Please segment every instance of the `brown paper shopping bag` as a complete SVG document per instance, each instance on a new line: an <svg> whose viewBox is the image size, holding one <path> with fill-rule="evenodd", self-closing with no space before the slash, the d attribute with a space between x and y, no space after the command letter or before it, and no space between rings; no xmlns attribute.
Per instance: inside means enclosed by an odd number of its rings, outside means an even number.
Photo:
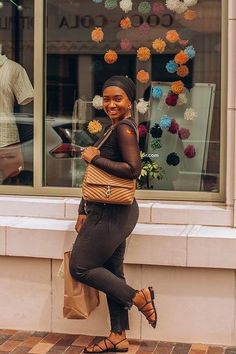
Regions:
<svg viewBox="0 0 236 354"><path fill-rule="evenodd" d="M69 268L69 263L71 251L69 251L64 253L64 301L63 314L65 318L72 319L84 319L88 318L89 314L99 305L99 294L98 290L76 281L71 276Z"/></svg>

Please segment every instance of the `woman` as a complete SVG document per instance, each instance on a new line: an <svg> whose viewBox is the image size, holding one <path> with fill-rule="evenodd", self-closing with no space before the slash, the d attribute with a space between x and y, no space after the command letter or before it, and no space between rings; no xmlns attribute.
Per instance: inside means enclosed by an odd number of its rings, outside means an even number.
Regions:
<svg viewBox="0 0 236 354"><path fill-rule="evenodd" d="M145 288L138 291L126 284L123 269L123 261L127 238L134 228L137 222L139 213L136 199L131 206L85 202L82 198L79 210L79 214L75 229L79 234L73 247L70 264L70 270L73 278L106 293L111 323L111 331L109 336L97 344L91 345L85 349L85 353L100 353L110 351L123 352L128 351L128 342L125 331L129 329L128 312L132 305L136 306L144 315L152 326L156 327L157 316L153 300L154 296L152 288ZM113 76L104 83L103 90L103 108L115 127L112 133L99 150L95 146L86 148L81 157L88 163L91 163L108 172L120 177L132 179L139 177L141 166L140 156L135 126L131 116L131 110L136 94L135 86L132 80L124 76Z"/></svg>

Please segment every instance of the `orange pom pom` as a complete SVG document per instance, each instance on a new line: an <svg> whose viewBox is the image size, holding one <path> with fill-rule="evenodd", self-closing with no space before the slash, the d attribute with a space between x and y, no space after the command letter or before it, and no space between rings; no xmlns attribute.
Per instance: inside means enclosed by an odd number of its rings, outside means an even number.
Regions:
<svg viewBox="0 0 236 354"><path fill-rule="evenodd" d="M183 93L184 89L184 85L182 81L180 80L178 81L176 81L172 83L171 88L172 92L176 94L178 94Z"/></svg>
<svg viewBox="0 0 236 354"><path fill-rule="evenodd" d="M186 63L189 59L188 55L183 51L181 50L180 52L176 54L174 60L177 64L182 65Z"/></svg>
<svg viewBox="0 0 236 354"><path fill-rule="evenodd" d="M161 53L164 52L166 45L165 41L160 38L159 38L155 40L154 40L152 44L153 50L154 48L157 52Z"/></svg>
<svg viewBox="0 0 236 354"><path fill-rule="evenodd" d="M181 77L184 77L188 75L189 74L189 70L187 66L185 65L180 66L177 70L177 75Z"/></svg>
<svg viewBox="0 0 236 354"><path fill-rule="evenodd" d="M91 36L92 40L96 42L101 42L103 40L104 36L104 35L103 31L101 27L97 27L92 31Z"/></svg>
<svg viewBox="0 0 236 354"><path fill-rule="evenodd" d="M138 72L136 76L137 80L142 83L146 83L148 82L150 77L148 72L144 71L145 70L142 70L138 71Z"/></svg>
<svg viewBox="0 0 236 354"><path fill-rule="evenodd" d="M196 19L197 17L197 15L195 11L193 10L188 10L184 12L184 19L187 20L191 20L189 21Z"/></svg>
<svg viewBox="0 0 236 354"><path fill-rule="evenodd" d="M140 61L145 61L149 60L149 59L151 55L150 49L146 47L140 47L137 51L137 56Z"/></svg>
<svg viewBox="0 0 236 354"><path fill-rule="evenodd" d="M178 41L179 39L179 35L176 30L171 30L166 33L166 38L170 43L174 43Z"/></svg>
<svg viewBox="0 0 236 354"><path fill-rule="evenodd" d="M123 29L128 29L132 27L132 25L131 21L129 17L124 17L126 18L122 18L120 22L120 27Z"/></svg>
<svg viewBox="0 0 236 354"><path fill-rule="evenodd" d="M109 64L112 64L117 61L118 57L117 53L113 50L109 50L105 53L104 58L105 62Z"/></svg>

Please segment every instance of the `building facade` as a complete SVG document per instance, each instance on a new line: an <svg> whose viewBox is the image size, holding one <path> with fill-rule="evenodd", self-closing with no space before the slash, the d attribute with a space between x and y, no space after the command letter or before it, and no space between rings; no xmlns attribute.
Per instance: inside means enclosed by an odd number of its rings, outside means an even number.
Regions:
<svg viewBox="0 0 236 354"><path fill-rule="evenodd" d="M85 166L80 157L81 147L92 145L99 137L109 122L101 108L101 88L104 81L112 75L128 75L136 82L137 97L133 110L139 133L139 144L142 161L142 172L137 184L136 196L140 207L140 219L128 242L126 260L127 279L138 288L153 282L157 290L160 322L158 331L151 331L136 312L131 312L131 326L130 337L179 341L232 344L236 343L234 330L236 321L235 304L236 235L235 226L235 145L236 73L235 64L236 4L234 0L218 0L118 1L24 0L18 3L6 0L1 2L0 15L0 89L0 257L3 286L0 296L9 299L9 304L4 306L0 327L75 332L94 334L106 334L99 326L99 317L105 315L104 298L101 305L87 321L73 321L62 319L63 281L56 276L64 251L70 248L75 235L74 228ZM17 313L12 306L16 301L18 305ZM31 312L36 303L38 311Z"/></svg>

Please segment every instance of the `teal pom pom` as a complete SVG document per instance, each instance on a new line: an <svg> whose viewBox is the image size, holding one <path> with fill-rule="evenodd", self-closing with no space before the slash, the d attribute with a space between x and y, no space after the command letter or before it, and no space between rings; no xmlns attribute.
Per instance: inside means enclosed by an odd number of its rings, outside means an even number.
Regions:
<svg viewBox="0 0 236 354"><path fill-rule="evenodd" d="M163 115L160 120L160 123L159 124L162 129L168 129L170 127L172 119L171 121L171 118L167 115Z"/></svg>
<svg viewBox="0 0 236 354"><path fill-rule="evenodd" d="M166 68L169 73L175 73L177 71L178 67L178 66L174 60L170 60L166 65Z"/></svg>
<svg viewBox="0 0 236 354"><path fill-rule="evenodd" d="M156 86L152 88L152 97L155 98L159 99L161 98L163 94L163 90L158 86Z"/></svg>
<svg viewBox="0 0 236 354"><path fill-rule="evenodd" d="M151 10L151 6L149 2L148 1L144 1L140 3L138 7L138 11L143 14L147 14L150 13Z"/></svg>
<svg viewBox="0 0 236 354"><path fill-rule="evenodd" d="M102 3L103 0L91 0L95 3Z"/></svg>
<svg viewBox="0 0 236 354"><path fill-rule="evenodd" d="M185 48L184 53L187 54L190 59L193 59L194 58L196 54L195 50L193 46L189 46Z"/></svg>

